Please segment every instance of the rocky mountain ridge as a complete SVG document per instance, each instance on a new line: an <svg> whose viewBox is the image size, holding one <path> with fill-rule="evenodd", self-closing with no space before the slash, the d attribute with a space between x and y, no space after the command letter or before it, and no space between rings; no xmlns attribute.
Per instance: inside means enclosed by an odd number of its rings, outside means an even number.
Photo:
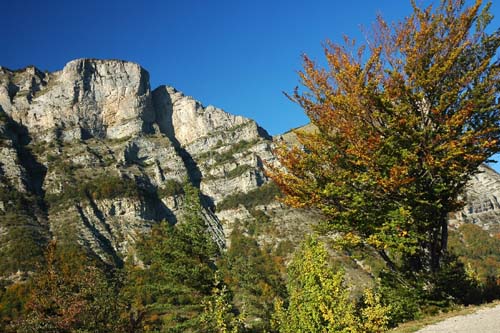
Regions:
<svg viewBox="0 0 500 333"><path fill-rule="evenodd" d="M0 67L0 123L1 145L0 156L2 200L0 206L5 214L11 214L16 223L3 223L0 230L3 241L0 250L9 255L17 252L16 235L28 230L31 236L25 240L35 253L41 254L38 245L53 237L64 238L73 237L109 264L119 264L128 253L138 234L148 230L152 224L165 219L175 223L181 211L183 197L181 184L188 179L200 188L204 197L205 217L220 245L224 247L225 239L220 221L215 213L215 205L229 195L254 190L268 181L263 172L263 161L272 159L270 136L252 120L232 115L212 106L204 107L201 103L171 87L161 86L154 90L150 90L148 73L137 64L114 60L79 59L69 62L60 72L44 73L33 67L15 71ZM13 198L14 192L21 202L16 209ZM27 262L17 266L29 266Z"/></svg>
<svg viewBox="0 0 500 333"><path fill-rule="evenodd" d="M44 244L51 238L66 239L80 243L105 262L118 266L131 251L139 234L147 231L155 223L165 219L175 224L182 215L182 182L189 180L200 189L205 207L204 214L207 224L221 247L225 245L229 234L235 225L253 221L252 231L265 243L294 243L320 218L316 213L286 208L273 198L279 193L264 173L264 162L274 163L273 139L251 119L233 115L213 106L206 106L172 87L162 86L151 91L148 72L137 64L116 60L79 59L70 62L60 71L47 73L31 67L15 71L0 67L0 235L0 256L11 258L0 269L8 273L31 269L42 253ZM489 169L471 180L468 192L469 204L456 221L483 221L482 225L497 226L499 206L496 200L500 185L500 176Z"/></svg>

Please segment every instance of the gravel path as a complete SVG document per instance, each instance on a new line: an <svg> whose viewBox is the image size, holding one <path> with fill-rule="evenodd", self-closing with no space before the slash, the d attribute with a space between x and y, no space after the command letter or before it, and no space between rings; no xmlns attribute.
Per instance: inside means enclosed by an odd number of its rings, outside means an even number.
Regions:
<svg viewBox="0 0 500 333"><path fill-rule="evenodd" d="M443 321L426 327L416 332L417 333L492 333L500 333L500 305L495 306L497 307L482 309L472 314L458 316L447 319Z"/></svg>

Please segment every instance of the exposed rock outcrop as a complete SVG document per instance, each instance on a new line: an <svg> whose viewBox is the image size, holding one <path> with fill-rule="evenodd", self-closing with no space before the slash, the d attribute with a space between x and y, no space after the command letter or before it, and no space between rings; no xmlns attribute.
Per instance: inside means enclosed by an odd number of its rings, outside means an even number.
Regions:
<svg viewBox="0 0 500 333"><path fill-rule="evenodd" d="M4 68L0 69L0 107L16 122L26 127L31 134L46 141L52 141L58 138L68 141L93 137L117 139L152 131L151 126L155 119L155 115L152 105L148 73L137 64L115 60L109 61L86 59L79 59L70 62L60 71L53 73L44 73L33 67L17 71L11 71Z"/></svg>
<svg viewBox="0 0 500 333"><path fill-rule="evenodd" d="M187 178L200 187L206 207L204 215L208 227L220 245L224 247L225 237L213 205L231 194L251 191L268 181L262 169L263 160L272 158L270 136L252 120L232 115L212 106L205 107L199 102L170 87L162 86L151 92L148 73L137 64L115 60L78 59L70 62L61 70L53 73L45 73L33 67L14 71L0 67L0 113L5 124L0 129L10 135L4 135L0 149L0 167L3 179L25 196L36 198L41 213L32 216L45 235L79 242L110 264L120 264L141 232L147 231L153 224L165 219L175 223L182 212L182 184ZM31 155L36 167L28 167L19 158L20 150ZM9 237L8 226L1 226L5 240ZM6 200L9 200L9 191L5 188Z"/></svg>
<svg viewBox="0 0 500 333"><path fill-rule="evenodd" d="M466 204L462 211L455 213L450 219L450 224L469 223L473 223L478 225L492 233L500 233L500 175L490 167L483 165L479 167L479 173L473 176L467 185L464 197Z"/></svg>

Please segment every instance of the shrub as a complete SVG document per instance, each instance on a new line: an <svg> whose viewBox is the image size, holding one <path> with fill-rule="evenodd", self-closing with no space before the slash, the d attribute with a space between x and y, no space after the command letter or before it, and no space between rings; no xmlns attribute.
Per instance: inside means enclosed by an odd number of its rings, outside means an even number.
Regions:
<svg viewBox="0 0 500 333"><path fill-rule="evenodd" d="M256 144L257 140L248 141L242 140L232 145L228 151L221 153L210 151L202 154L197 157L200 159L213 158L218 164L222 164L231 161L235 161L234 155L244 151Z"/></svg>
<svg viewBox="0 0 500 333"><path fill-rule="evenodd" d="M289 295L289 303L286 308L282 302L277 302L276 313L276 327L280 333L311 332L327 332L376 333L383 332L387 329L388 317L388 307L382 305L378 296L370 291L365 292L364 300L357 307L350 297L348 287L345 283L343 270L333 271L328 262L328 253L324 244L312 236L304 242L292 261L288 269L288 279L287 288Z"/></svg>

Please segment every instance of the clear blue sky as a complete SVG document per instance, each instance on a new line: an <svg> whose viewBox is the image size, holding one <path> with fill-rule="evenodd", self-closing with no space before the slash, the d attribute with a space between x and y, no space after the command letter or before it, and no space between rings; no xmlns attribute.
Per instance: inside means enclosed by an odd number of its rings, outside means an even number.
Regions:
<svg viewBox="0 0 500 333"><path fill-rule="evenodd" d="M283 91L291 92L298 83L297 72L301 67L301 54L305 53L317 60L322 60L322 42L326 40L341 41L343 34L362 40L361 26L370 27L377 13L381 13L389 22L411 14L409 0L351 0L347 1L321 0L139 0L90 0L82 1L0 0L0 26L1 36L0 65L15 69L32 64L43 70L55 71L62 68L69 60L82 57L123 59L139 63L150 72L152 89L161 84L171 85L206 104L212 104L232 113L246 116L254 119L272 134L278 134L308 122L303 112L283 95ZM497 17L491 26L498 27L500 20L500 3L494 1L492 11ZM417 3L429 4L431 0L417 0Z"/></svg>

